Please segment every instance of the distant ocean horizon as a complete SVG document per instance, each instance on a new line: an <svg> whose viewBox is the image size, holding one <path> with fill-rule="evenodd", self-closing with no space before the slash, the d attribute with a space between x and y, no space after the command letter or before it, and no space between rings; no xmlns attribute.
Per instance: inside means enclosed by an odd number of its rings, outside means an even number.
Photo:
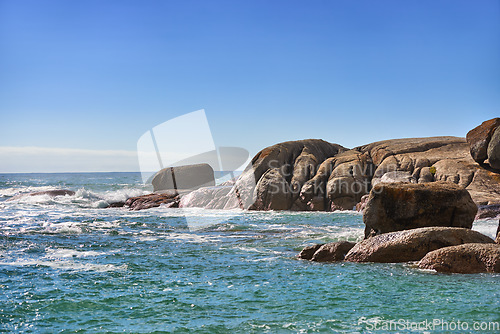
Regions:
<svg viewBox="0 0 500 334"><path fill-rule="evenodd" d="M152 192L152 186L143 184L140 172L93 172L89 173L0 173L0 284L3 296L0 302L0 331L48 333L59 332L176 332L222 333L373 332L400 321L409 325L437 320L457 325L457 321L468 324L500 322L500 274L451 275L416 269L410 264L315 263L299 260L295 257L304 246L341 240L356 241L362 240L364 227L361 214L353 211L321 212L258 211L154 208L140 211L130 211L125 208L105 208L109 203ZM496 218L475 221L473 228L492 237L498 225ZM54 197L21 195L53 189L75 190L75 195ZM424 332L415 326L398 332ZM437 326L435 332L447 333L455 331Z"/></svg>

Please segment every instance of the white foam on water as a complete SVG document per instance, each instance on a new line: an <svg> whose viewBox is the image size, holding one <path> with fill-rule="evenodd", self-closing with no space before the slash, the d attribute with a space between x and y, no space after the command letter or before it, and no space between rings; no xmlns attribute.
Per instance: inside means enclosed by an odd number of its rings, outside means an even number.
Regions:
<svg viewBox="0 0 500 334"><path fill-rule="evenodd" d="M110 264L83 263L67 260L55 260L51 261L43 260L17 260L13 262L0 262L0 265L19 267L30 266L42 266L49 267L54 269L58 269L74 271L94 271L99 272L118 271L127 270L129 267L125 264L118 266Z"/></svg>
<svg viewBox="0 0 500 334"><path fill-rule="evenodd" d="M494 239L496 238L496 232L499 225L499 221L497 219L493 218L489 218L485 219L481 219L474 221L473 228L471 229L486 235Z"/></svg>
<svg viewBox="0 0 500 334"><path fill-rule="evenodd" d="M116 190L101 192L96 192L83 188L76 190L74 195L68 195L52 196L44 194L36 195L28 195L31 193L59 189L52 186L45 186L43 187L30 187L14 188L0 189L0 197L12 197L9 202L2 202L6 205L11 203L31 205L58 205L87 207L90 208L102 208L107 207L110 203L123 202L131 197L139 196L150 193L143 189L131 188L127 188ZM19 196L17 198L13 196Z"/></svg>
<svg viewBox="0 0 500 334"><path fill-rule="evenodd" d="M59 189L53 186L20 186L22 187L18 187L6 188L0 189L0 197L11 197L23 194L45 191L54 190L55 190Z"/></svg>
<svg viewBox="0 0 500 334"><path fill-rule="evenodd" d="M80 227L80 223L76 222L64 222L58 223L48 222L44 222L42 225L43 229L42 233L53 234L63 233L74 234L78 234L82 233L82 228Z"/></svg>
<svg viewBox="0 0 500 334"><path fill-rule="evenodd" d="M91 251L78 251L71 249L60 248L52 249L54 248L49 248L47 249L46 250L46 258L80 258L93 256L97 256L105 254L106 253L101 252Z"/></svg>

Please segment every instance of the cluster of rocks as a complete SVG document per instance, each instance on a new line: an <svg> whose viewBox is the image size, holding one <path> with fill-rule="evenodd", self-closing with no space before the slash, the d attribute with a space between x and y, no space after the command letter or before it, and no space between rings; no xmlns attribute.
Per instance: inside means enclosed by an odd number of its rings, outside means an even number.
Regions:
<svg viewBox="0 0 500 334"><path fill-rule="evenodd" d="M350 149L318 139L312 139L286 142L267 147L257 154L239 178L228 185L218 186L211 179L211 168L204 165L176 167L175 174L178 182L190 183L195 179L202 179L203 187L193 187L179 195L179 199L173 202L167 197L164 203L170 206L228 209L315 211L325 211L363 209L371 189L380 183L402 182L420 184L444 181L455 183L468 191L475 203L483 208L484 215L499 213L500 193L500 117L485 122L468 133L467 138L451 137L434 137L386 140ZM173 168L168 168L159 172L154 178L155 191L176 190L187 188L175 184ZM161 201L148 201L153 206L162 205ZM145 205L139 208L149 208Z"/></svg>
<svg viewBox="0 0 500 334"><path fill-rule="evenodd" d="M471 229L477 210L475 205L467 191L455 184L448 182L437 182L429 184L417 184L405 183L379 184L373 188L368 199L363 217L366 228L364 240L356 244L343 241L305 247L297 257L318 262L335 262L339 261L356 262L373 262L386 263L417 262L416 266L422 269L431 269L441 272L466 273L491 272L500 272L500 238L500 224L497 233L497 243L489 237Z"/></svg>

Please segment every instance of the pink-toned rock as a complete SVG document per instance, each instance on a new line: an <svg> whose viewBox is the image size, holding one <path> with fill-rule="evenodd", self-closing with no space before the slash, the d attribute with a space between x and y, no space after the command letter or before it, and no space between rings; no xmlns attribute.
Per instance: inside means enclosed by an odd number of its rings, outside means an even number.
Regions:
<svg viewBox="0 0 500 334"><path fill-rule="evenodd" d="M449 247L442 248L428 253L418 264L419 268L435 270L438 272L453 273L481 273L485 272L500 273L500 245L496 244L465 244Z"/></svg>

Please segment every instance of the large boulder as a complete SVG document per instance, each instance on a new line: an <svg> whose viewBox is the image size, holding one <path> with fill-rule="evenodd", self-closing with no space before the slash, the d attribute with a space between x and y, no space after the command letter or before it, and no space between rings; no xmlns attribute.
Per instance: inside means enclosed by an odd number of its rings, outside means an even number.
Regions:
<svg viewBox="0 0 500 334"><path fill-rule="evenodd" d="M418 264L419 268L436 270L437 272L454 273L480 273L485 272L500 273L500 245L496 244L483 244L471 243L461 245L443 248L430 252L423 257Z"/></svg>
<svg viewBox="0 0 500 334"><path fill-rule="evenodd" d="M359 243L350 250L345 257L345 261L356 262L369 262L392 263L413 261L417 261L424 257L428 252L445 247L469 243L495 243L492 239L478 232L468 229L463 228L441 227L427 227L415 229L382 234L364 240Z"/></svg>
<svg viewBox="0 0 500 334"><path fill-rule="evenodd" d="M226 203L225 209L238 207L246 209L261 210L289 210L293 208L307 209L307 203L303 203L298 197L303 184L315 175L320 163L329 158L347 150L342 146L317 139L302 140L286 142L274 145L261 151L256 155L237 181L234 187L238 194ZM301 202L294 207L296 201ZM323 192L322 197L326 197Z"/></svg>
<svg viewBox="0 0 500 334"><path fill-rule="evenodd" d="M489 142L487 151L488 157L489 166L497 170L500 170L500 127L497 127L491 138L490 142Z"/></svg>
<svg viewBox="0 0 500 334"><path fill-rule="evenodd" d="M194 165L190 165L164 168L155 174L152 180L152 184L155 192L167 190L195 190L202 187L213 186L215 185L215 180L213 168L208 164L196 164Z"/></svg>
<svg viewBox="0 0 500 334"><path fill-rule="evenodd" d="M384 233L417 228L434 226L471 228L477 211L477 206L472 200L467 190L453 183L447 182L434 182L421 184L401 183L379 183L371 191L363 216L363 220L365 224L365 238Z"/></svg>
<svg viewBox="0 0 500 334"><path fill-rule="evenodd" d="M466 139L470 147L470 153L473 159L477 162L481 164L488 158L488 147L492 136L495 131L500 124L500 118L495 118L484 122L480 125L473 129L468 132L466 136Z"/></svg>

